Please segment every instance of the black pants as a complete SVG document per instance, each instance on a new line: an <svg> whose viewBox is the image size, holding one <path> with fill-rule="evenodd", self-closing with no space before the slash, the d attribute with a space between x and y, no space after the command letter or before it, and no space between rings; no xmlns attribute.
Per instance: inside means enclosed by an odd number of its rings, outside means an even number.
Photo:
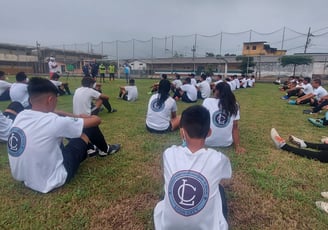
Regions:
<svg viewBox="0 0 328 230"><path fill-rule="evenodd" d="M293 153L302 157L305 157L309 159L314 159L318 160L323 163L328 163L328 144L322 144L305 142L305 143L307 146L307 148L310 148L316 150L320 150L318 151L313 151L306 149L298 148L285 144L282 148L282 149Z"/></svg>
<svg viewBox="0 0 328 230"><path fill-rule="evenodd" d="M108 145L99 127L97 126L95 127L85 128L83 129L83 133L85 133L88 137L91 143L93 144L99 149L104 152L107 152L108 148Z"/></svg>
<svg viewBox="0 0 328 230"><path fill-rule="evenodd" d="M328 100L324 100L324 101L316 106L312 109L313 113L315 113L319 112L322 108L323 107L327 105L328 105Z"/></svg>

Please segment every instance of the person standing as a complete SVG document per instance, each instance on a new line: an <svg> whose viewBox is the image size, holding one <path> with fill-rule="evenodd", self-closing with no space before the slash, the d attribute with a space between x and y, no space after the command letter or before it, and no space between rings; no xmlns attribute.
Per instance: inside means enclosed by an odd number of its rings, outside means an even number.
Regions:
<svg viewBox="0 0 328 230"><path fill-rule="evenodd" d="M52 56L51 56L48 63L49 71L50 79L52 79L53 74L57 72L58 70L58 66L56 62L54 57Z"/></svg>
<svg viewBox="0 0 328 230"><path fill-rule="evenodd" d="M105 82L105 78L106 68L104 64L102 62L99 66L100 79L100 83L101 81Z"/></svg>
<svg viewBox="0 0 328 230"><path fill-rule="evenodd" d="M126 79L126 83L129 83L130 77L130 68L128 64L125 64L124 69L124 71Z"/></svg>
<svg viewBox="0 0 328 230"><path fill-rule="evenodd" d="M108 68L109 72L109 80L114 80L115 74L115 66L111 63Z"/></svg>

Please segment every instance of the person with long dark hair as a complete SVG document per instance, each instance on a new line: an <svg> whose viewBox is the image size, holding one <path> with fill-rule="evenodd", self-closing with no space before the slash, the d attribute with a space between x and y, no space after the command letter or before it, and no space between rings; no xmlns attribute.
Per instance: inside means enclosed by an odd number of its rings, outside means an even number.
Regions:
<svg viewBox="0 0 328 230"><path fill-rule="evenodd" d="M236 100L235 96L231 90L230 86L225 82L221 82L216 85L214 95L215 98L208 98L204 100L203 105L205 107L210 111L211 119L211 127L212 133L206 139L206 145L213 147L227 147L234 144L235 152L238 153L244 153L245 149L240 146L239 132L238 123L239 118L240 120L239 106Z"/></svg>
<svg viewBox="0 0 328 230"><path fill-rule="evenodd" d="M171 87L171 83L166 79L162 79L159 84L158 93L152 95L149 101L148 106L146 121L146 127L148 131L155 133L163 133L176 130L178 128L180 120L180 116L176 116L177 106L175 101L172 97L171 98L169 94Z"/></svg>

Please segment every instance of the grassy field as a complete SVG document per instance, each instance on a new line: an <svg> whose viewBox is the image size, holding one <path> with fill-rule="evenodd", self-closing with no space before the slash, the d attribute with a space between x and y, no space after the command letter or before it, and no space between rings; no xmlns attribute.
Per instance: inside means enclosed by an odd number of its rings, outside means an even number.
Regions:
<svg viewBox="0 0 328 230"><path fill-rule="evenodd" d="M109 114L104 111L100 113L102 120L101 128L108 142L122 144L122 150L116 155L104 158L90 158L83 163L74 179L68 184L48 194L40 194L30 190L12 179L10 172L5 144L0 144L0 229L153 229L152 214L153 208L163 195L163 186L161 162L161 155L164 149L172 145L181 143L178 132L163 135L149 134L145 128L145 116L149 97L147 93L155 80L135 80L139 90L139 101L130 103L117 99L118 87L126 83L121 80L103 84L103 92L110 95L112 107L119 109L117 113ZM233 179L224 182L228 198L230 229L328 229L328 215L316 209L314 202L322 199L319 192L328 190L328 166L319 162L298 157L294 155L274 148L269 135L271 127L275 127L285 139L290 133L310 141L319 142L321 135L327 135L326 129L316 128L305 119L310 115L303 115L302 111L307 106L293 106L280 99L282 93L272 84L259 84L254 88L235 91L236 96L241 106L241 118L240 123L241 143L248 152L243 155L236 155L231 148L221 149L231 160L233 167ZM72 96L61 96L59 100L58 109L72 112ZM68 79L72 91L80 85L80 78ZM178 102L178 114L189 105ZM0 110L4 109L8 103L0 102Z"/></svg>

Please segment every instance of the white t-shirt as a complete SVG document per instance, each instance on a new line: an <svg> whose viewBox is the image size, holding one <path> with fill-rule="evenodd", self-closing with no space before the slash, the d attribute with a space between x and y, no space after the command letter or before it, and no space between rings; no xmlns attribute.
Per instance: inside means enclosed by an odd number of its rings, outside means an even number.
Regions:
<svg viewBox="0 0 328 230"><path fill-rule="evenodd" d="M197 82L195 78L190 78L191 82L191 85L196 86L197 84Z"/></svg>
<svg viewBox="0 0 328 230"><path fill-rule="evenodd" d="M62 82L54 80L50 80L56 87L60 87L62 84Z"/></svg>
<svg viewBox="0 0 328 230"><path fill-rule="evenodd" d="M242 85L241 83L241 87L246 88L247 86L247 82L246 78L242 78L241 81Z"/></svg>
<svg viewBox="0 0 328 230"><path fill-rule="evenodd" d="M154 210L154 222L156 230L184 229L193 230L214 230L219 229L221 230L228 229L228 224L223 215L222 208L222 202L219 190L219 184L222 179L230 178L232 173L230 161L225 155L213 149L208 149L202 148L193 154L187 147L175 146L166 149L163 155L164 175L165 184L164 185L165 195L164 199L157 204Z"/></svg>
<svg viewBox="0 0 328 230"><path fill-rule="evenodd" d="M317 87L319 88L313 90L313 94L317 95L316 96L315 98L319 101L322 97L327 95L328 93L322 86Z"/></svg>
<svg viewBox="0 0 328 230"><path fill-rule="evenodd" d="M27 88L28 85L25 83L15 82L17 83L13 83L10 89L10 97L12 102L16 101L21 103L25 109L28 105L29 107L29 97L28 93Z"/></svg>
<svg viewBox="0 0 328 230"><path fill-rule="evenodd" d="M91 115L91 105L92 101L99 98L101 94L101 93L92 88L86 87L81 87L76 89L73 98L73 114L78 115L82 114Z"/></svg>
<svg viewBox="0 0 328 230"><path fill-rule="evenodd" d="M238 78L234 79L234 80L236 84L236 89L239 89L240 87L240 80L239 82Z"/></svg>
<svg viewBox="0 0 328 230"><path fill-rule="evenodd" d="M308 94L313 93L313 88L311 84L309 83L307 84L303 84L302 89L303 87L303 92L304 94Z"/></svg>
<svg viewBox="0 0 328 230"><path fill-rule="evenodd" d="M8 150L9 160L12 176L19 181L23 181L26 186L32 189L43 193L47 193L55 188L62 186L65 182L67 177L67 172L63 164L63 155L60 147L63 137L70 138L77 138L81 136L83 127L83 119L67 117L62 117L50 112L46 113L32 110L24 110L17 115L9 134L8 143Z"/></svg>
<svg viewBox="0 0 328 230"><path fill-rule="evenodd" d="M206 80L210 85L212 82L212 77L210 76L209 75L206 79Z"/></svg>
<svg viewBox="0 0 328 230"><path fill-rule="evenodd" d="M56 62L54 61L50 61L48 62L49 72L52 73L56 73L59 69L59 68Z"/></svg>
<svg viewBox="0 0 328 230"><path fill-rule="evenodd" d="M236 90L236 82L233 80L232 80L228 82L230 84L231 88L232 91Z"/></svg>
<svg viewBox="0 0 328 230"><path fill-rule="evenodd" d="M188 98L192 101L197 101L197 91L196 87L190 84L185 84L181 86L180 89L185 92L186 92Z"/></svg>
<svg viewBox="0 0 328 230"><path fill-rule="evenodd" d="M173 80L172 84L176 89L181 87L182 85L182 81L180 79L177 79Z"/></svg>
<svg viewBox="0 0 328 230"><path fill-rule="evenodd" d="M197 88L198 86L200 93L201 91L201 97L204 99L210 97L211 91L210 84L205 80L197 84Z"/></svg>
<svg viewBox="0 0 328 230"><path fill-rule="evenodd" d="M1 111L0 114L0 141L7 142L9 134L9 132L12 126L13 121L5 116Z"/></svg>
<svg viewBox="0 0 328 230"><path fill-rule="evenodd" d="M137 100L138 96L138 91L136 86L125 86L125 89L128 94L127 96L127 100L129 101L133 101Z"/></svg>
<svg viewBox="0 0 328 230"><path fill-rule="evenodd" d="M7 89L11 87L12 84L6 81L2 80L0 80L0 95L2 95Z"/></svg>
<svg viewBox="0 0 328 230"><path fill-rule="evenodd" d="M247 86L252 87L253 87L253 83L254 83L252 79L247 79Z"/></svg>
<svg viewBox="0 0 328 230"><path fill-rule="evenodd" d="M159 94L153 94L149 100L147 113L146 120L146 125L150 128L160 131L166 130L170 125L171 117L171 113L177 111L177 106L175 101L172 97L168 97L162 106L159 107L157 104Z"/></svg>
<svg viewBox="0 0 328 230"><path fill-rule="evenodd" d="M224 81L221 79L219 80L214 82L215 86L216 85L220 83Z"/></svg>
<svg viewBox="0 0 328 230"><path fill-rule="evenodd" d="M205 143L207 146L216 147L225 147L230 146L233 142L232 132L233 128L233 123L235 120L239 120L240 118L239 109L236 116L233 115L229 117L218 108L219 99L212 98L208 98L203 101L203 106L209 110L211 118L211 125L210 125L212 132L210 136L206 138Z"/></svg>

